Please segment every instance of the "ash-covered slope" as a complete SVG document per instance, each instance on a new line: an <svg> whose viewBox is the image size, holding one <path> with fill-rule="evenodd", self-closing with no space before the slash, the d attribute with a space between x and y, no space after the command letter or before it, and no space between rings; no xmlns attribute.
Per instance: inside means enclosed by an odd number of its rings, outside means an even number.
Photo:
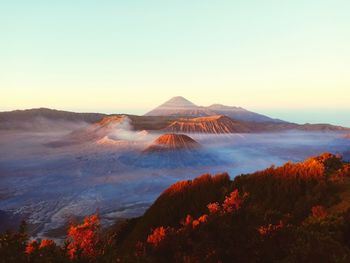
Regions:
<svg viewBox="0 0 350 263"><path fill-rule="evenodd" d="M186 135L182 134L164 134L156 139L156 140L142 152L146 153L163 152L168 152L180 150L192 151L201 147L199 143L198 143L190 137Z"/></svg>
<svg viewBox="0 0 350 263"><path fill-rule="evenodd" d="M73 132L71 135L75 138L79 140L85 141L92 140L97 140L102 138L106 136L111 133L116 126L120 125L124 125L123 122L128 122L127 117L123 116L113 116L111 117L106 117L104 118L100 121L92 125L86 129Z"/></svg>
<svg viewBox="0 0 350 263"><path fill-rule="evenodd" d="M105 117L100 121L83 128L75 130L69 134L65 136L60 140L52 142L47 144L47 146L56 147L66 146L66 145L82 143L91 142L97 142L102 139L109 135L119 126L123 127L126 126L130 126L128 117L119 115L121 116L115 116Z"/></svg>
<svg viewBox="0 0 350 263"><path fill-rule="evenodd" d="M153 168L176 168L192 166L204 166L217 164L214 157L208 152L197 142L187 135L181 134L164 134L157 138L152 144L147 147L139 154L134 152L125 155L119 158L123 162L129 165L133 165L138 167Z"/></svg>
<svg viewBox="0 0 350 263"><path fill-rule="evenodd" d="M216 134L241 133L250 132L250 128L240 122L235 121L226 116L220 115L216 115L214 116L202 117L186 119L182 119L175 121L167 127L165 129L166 131L178 133L201 133Z"/></svg>

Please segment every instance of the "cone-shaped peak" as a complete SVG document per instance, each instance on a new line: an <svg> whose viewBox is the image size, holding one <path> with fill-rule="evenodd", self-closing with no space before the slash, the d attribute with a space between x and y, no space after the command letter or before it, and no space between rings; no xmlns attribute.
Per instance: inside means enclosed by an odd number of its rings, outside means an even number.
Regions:
<svg viewBox="0 0 350 263"><path fill-rule="evenodd" d="M145 152L150 152L168 150L193 149L200 147L200 144L198 143L190 137L186 135L182 134L176 134L170 133L172 134L166 134L162 135L155 140L149 147L145 149Z"/></svg>
<svg viewBox="0 0 350 263"><path fill-rule="evenodd" d="M185 98L181 96L176 96L167 101L160 106L164 106L177 108L178 107L183 107L181 108L187 107L191 108L192 107L196 107L196 105L190 101Z"/></svg>
<svg viewBox="0 0 350 263"><path fill-rule="evenodd" d="M167 101L151 111L146 114L146 116L204 116L208 115L199 107L185 98L181 96L176 96Z"/></svg>

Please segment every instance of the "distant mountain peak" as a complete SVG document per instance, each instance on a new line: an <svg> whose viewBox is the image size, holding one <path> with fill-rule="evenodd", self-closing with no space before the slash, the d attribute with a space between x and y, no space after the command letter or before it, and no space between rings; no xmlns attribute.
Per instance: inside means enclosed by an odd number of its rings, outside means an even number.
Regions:
<svg viewBox="0 0 350 263"><path fill-rule="evenodd" d="M177 107L190 108L197 107L197 105L196 105L190 101L185 98L181 96L175 96L161 105L163 108L164 106L171 107Z"/></svg>
<svg viewBox="0 0 350 263"><path fill-rule="evenodd" d="M149 116L162 116L185 117L202 117L216 115L225 115L229 117L234 120L237 120L251 122L265 122L282 123L283 121L277 119L273 119L267 116L253 112L252 112L241 107L232 106L228 106L220 104L214 104L210 106L206 107L202 106L198 106L181 96L176 96L167 101L144 115Z"/></svg>
<svg viewBox="0 0 350 263"><path fill-rule="evenodd" d="M176 96L167 101L151 111L145 114L147 116L207 116L212 114L207 110L205 108L199 107L190 101L185 98L181 96Z"/></svg>

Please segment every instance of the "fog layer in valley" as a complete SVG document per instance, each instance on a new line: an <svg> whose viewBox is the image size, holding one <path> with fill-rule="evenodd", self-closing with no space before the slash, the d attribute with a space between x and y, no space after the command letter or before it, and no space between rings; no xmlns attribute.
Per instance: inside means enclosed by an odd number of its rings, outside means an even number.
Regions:
<svg viewBox="0 0 350 263"><path fill-rule="evenodd" d="M271 165L280 165L287 161L300 161L310 156L326 152L345 154L346 159L349 150L350 140L337 133L311 133L293 132L250 134L212 135L194 134L188 135L202 145L202 150L214 158L215 162L201 162L195 165L181 166L181 168L163 167L159 165L142 167L121 161L123 157L132 155L136 158L142 158L142 151L154 141L161 133L142 131L133 131L129 120L125 118L122 122L113 125L96 136L83 136L94 131L89 124L54 123L41 119L39 124L31 123L26 129L0 130L0 225L4 228L23 218L27 219L31 227L33 235L37 237L51 237L60 236L60 229L72 218L79 217L99 211L104 225L108 225L119 219L141 215L165 188L179 180L190 179L204 173L212 173L227 172L233 177L242 173L247 173L266 168ZM65 140L70 143L52 144L52 142L64 142ZM74 144L71 138L72 130L74 134Z"/></svg>

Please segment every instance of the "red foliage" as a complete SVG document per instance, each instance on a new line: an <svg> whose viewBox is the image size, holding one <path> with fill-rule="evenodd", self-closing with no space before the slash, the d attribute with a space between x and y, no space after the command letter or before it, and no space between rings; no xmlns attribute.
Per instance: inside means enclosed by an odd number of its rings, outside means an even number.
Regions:
<svg viewBox="0 0 350 263"><path fill-rule="evenodd" d="M208 221L208 215L205 214L200 217L198 219L199 222L204 223Z"/></svg>
<svg viewBox="0 0 350 263"><path fill-rule="evenodd" d="M191 215L187 215L186 220L185 218L184 225L186 226L191 225L193 221L193 219Z"/></svg>
<svg viewBox="0 0 350 263"><path fill-rule="evenodd" d="M207 206L208 209L210 214L214 214L219 213L220 209L220 207L219 203L215 202L216 203L209 203Z"/></svg>
<svg viewBox="0 0 350 263"><path fill-rule="evenodd" d="M162 226L153 230L153 232L148 236L147 241L150 244L155 247L157 247L165 237L168 229Z"/></svg>
<svg viewBox="0 0 350 263"><path fill-rule="evenodd" d="M312 210L312 216L316 218L322 219L326 217L327 217L328 214L325 208L326 207L324 207L320 205L312 207L311 212Z"/></svg>
<svg viewBox="0 0 350 263"><path fill-rule="evenodd" d="M220 214L231 213L239 209L240 209L241 206L243 202L248 195L246 192L244 195L240 195L239 191L237 189L233 191L225 198L225 199L221 206L218 202L214 203L211 203L207 205L210 214Z"/></svg>
<svg viewBox="0 0 350 263"><path fill-rule="evenodd" d="M39 245L37 241L35 240L33 240L27 244L25 251L25 253L29 255L33 253L37 248L38 250Z"/></svg>
<svg viewBox="0 0 350 263"><path fill-rule="evenodd" d="M225 198L225 199L222 205L223 210L228 213L232 213L234 211L239 209L240 208L243 201L243 198L239 195L239 191L237 189L233 191Z"/></svg>
<svg viewBox="0 0 350 263"><path fill-rule="evenodd" d="M192 225L193 229L194 228L201 224L202 223L204 223L208 221L208 215L205 214L203 215L197 219L195 220L193 220Z"/></svg>
<svg viewBox="0 0 350 263"><path fill-rule="evenodd" d="M189 230L194 229L204 223L208 222L211 216L217 215L218 216L224 216L229 214L239 209L248 194L240 195L238 190L235 190L229 194L221 205L218 203L211 203L207 205L210 213L209 214L204 214L196 219L193 219L192 215L187 215L185 219L182 222L182 227L175 229L168 227L161 226L154 229L152 233L147 237L147 241L151 246L155 248L159 246L164 239L170 234L174 234L176 235Z"/></svg>
<svg viewBox="0 0 350 263"><path fill-rule="evenodd" d="M40 249L48 247L54 247L56 245L54 241L52 240L47 239L43 239L41 242L39 247Z"/></svg>
<svg viewBox="0 0 350 263"><path fill-rule="evenodd" d="M98 232L100 225L100 223L98 215L93 215L85 218L83 224L77 225L71 225L68 230L68 240L69 238L68 253L71 258L76 257L77 253L81 253L83 256L92 257L97 256L97 251L96 246L98 242Z"/></svg>

